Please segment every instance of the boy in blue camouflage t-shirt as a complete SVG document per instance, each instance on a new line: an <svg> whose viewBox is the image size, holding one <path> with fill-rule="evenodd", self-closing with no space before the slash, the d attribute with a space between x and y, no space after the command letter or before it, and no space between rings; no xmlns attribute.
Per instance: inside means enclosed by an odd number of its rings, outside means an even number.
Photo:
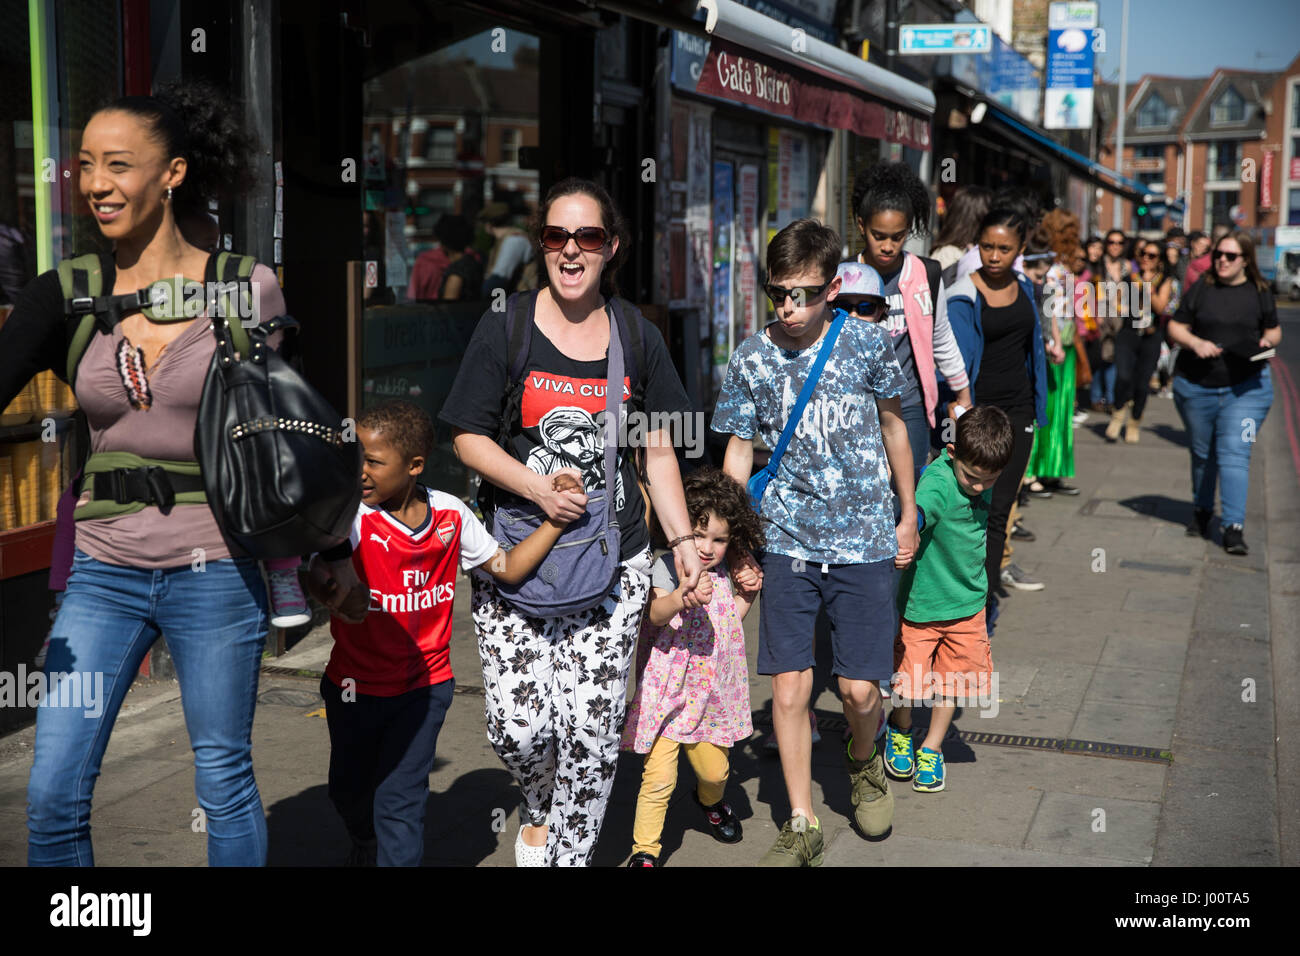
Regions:
<svg viewBox="0 0 1300 956"><path fill-rule="evenodd" d="M876 682L892 677L896 622L894 568L908 564L918 545L912 458L899 401L905 382L886 331L850 316L843 324L829 358L760 505L765 527L758 672L773 676L773 720L793 815L761 866L820 866L824 846L820 826L811 809L811 731L807 716L811 696L815 621L823 606L831 620L834 666L852 735L845 754L857 822L866 835L883 835L892 825L893 801L874 739L883 705ZM811 219L802 219L781 230L768 246L769 294L778 319L745 341L731 357L711 428L730 436L723 470L745 484L752 471L754 434L774 448L830 327L841 244L836 232ZM901 521L894 526L891 468L901 503Z"/></svg>

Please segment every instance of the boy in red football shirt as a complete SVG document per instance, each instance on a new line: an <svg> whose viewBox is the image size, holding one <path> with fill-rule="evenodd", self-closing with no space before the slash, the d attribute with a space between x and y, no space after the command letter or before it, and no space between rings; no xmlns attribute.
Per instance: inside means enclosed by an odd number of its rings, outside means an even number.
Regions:
<svg viewBox="0 0 1300 956"><path fill-rule="evenodd" d="M349 865L418 866L422 859L424 815L438 734L452 699L454 681L449 659L452 605L458 571L481 567L504 583L518 583L537 567L559 537L564 525L549 520L509 552L503 551L482 524L459 499L416 483L434 443L434 424L424 412L408 401L390 401L364 411L356 423L357 438L363 446L362 499L350 535L354 568L369 589L370 601L364 620L357 623L335 613L330 622L335 644L321 684L331 744L328 791L354 842ZM555 487L586 503L576 471L555 474ZM331 581L314 559L308 587L323 601L328 595Z"/></svg>

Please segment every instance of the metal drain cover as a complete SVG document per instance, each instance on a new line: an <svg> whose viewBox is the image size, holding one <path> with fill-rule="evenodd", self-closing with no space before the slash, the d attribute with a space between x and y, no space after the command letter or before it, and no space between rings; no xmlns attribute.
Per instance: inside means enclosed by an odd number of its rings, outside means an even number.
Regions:
<svg viewBox="0 0 1300 956"><path fill-rule="evenodd" d="M259 694L258 701L261 704L290 706L297 707L317 707L322 703L322 699L317 693L301 690L276 687Z"/></svg>

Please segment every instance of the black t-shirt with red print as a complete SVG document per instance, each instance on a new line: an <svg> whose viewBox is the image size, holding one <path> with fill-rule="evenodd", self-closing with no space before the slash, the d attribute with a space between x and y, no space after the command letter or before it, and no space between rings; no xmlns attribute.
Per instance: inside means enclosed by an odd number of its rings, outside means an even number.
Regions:
<svg viewBox="0 0 1300 956"><path fill-rule="evenodd" d="M602 431L608 368L607 360L577 361L563 355L537 327L533 327L525 370L518 429L510 437L510 449L517 459L542 475L568 467L581 471L587 492L604 487ZM506 313L488 310L478 324L439 418L453 427L496 438L502 400L508 389ZM683 426L692 409L659 331L637 313L624 309L627 321L641 321L645 368L640 374L644 387L644 414L676 413ZM614 501L622 534L621 557L624 561L643 551L649 543L644 502L637 488L634 448L620 447ZM629 411L630 377L624 376L624 412ZM648 428L629 423L628 436L644 435ZM536 298L532 296L527 321L532 321Z"/></svg>

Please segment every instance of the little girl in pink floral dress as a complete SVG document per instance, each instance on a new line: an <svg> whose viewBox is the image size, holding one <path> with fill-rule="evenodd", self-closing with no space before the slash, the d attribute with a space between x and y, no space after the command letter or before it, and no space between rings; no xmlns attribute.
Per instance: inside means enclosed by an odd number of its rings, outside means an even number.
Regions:
<svg viewBox="0 0 1300 956"><path fill-rule="evenodd" d="M682 483L698 551L712 590L707 606L687 607L670 552L657 560L652 573L652 597L642 627L637 664L637 691L627 713L622 740L623 749L646 754L633 831L634 847L628 866L658 866L663 820L676 783L679 749L684 749L699 781L695 799L704 812L712 835L724 844L742 840L741 824L723 798L729 771L729 748L753 734L743 622L761 587L761 573L754 569L749 578L757 581L752 591L738 591L728 576L727 552L745 554L761 546L759 523L744 488L715 467L692 472Z"/></svg>

